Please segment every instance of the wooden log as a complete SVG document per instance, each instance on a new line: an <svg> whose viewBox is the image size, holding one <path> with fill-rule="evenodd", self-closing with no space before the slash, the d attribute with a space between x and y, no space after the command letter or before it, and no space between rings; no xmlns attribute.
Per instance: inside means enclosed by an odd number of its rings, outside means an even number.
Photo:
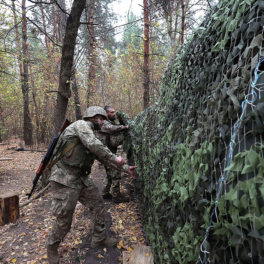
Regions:
<svg viewBox="0 0 264 264"><path fill-rule="evenodd" d="M1 194L0 195L0 226L2 226L11 222L11 223L15 223L19 217L19 194L15 192L7 192L9 193Z"/></svg>
<svg viewBox="0 0 264 264"><path fill-rule="evenodd" d="M123 264L154 264L154 262L153 255L151 251L151 247L142 245L135 245L134 249L131 254L131 252L123 252Z"/></svg>
<svg viewBox="0 0 264 264"><path fill-rule="evenodd" d="M123 254L123 264L129 264L129 260L131 256L132 252L131 254L130 251L124 251L122 252Z"/></svg>
<svg viewBox="0 0 264 264"><path fill-rule="evenodd" d="M1 161L13 160L13 158L0 158L0 162Z"/></svg>

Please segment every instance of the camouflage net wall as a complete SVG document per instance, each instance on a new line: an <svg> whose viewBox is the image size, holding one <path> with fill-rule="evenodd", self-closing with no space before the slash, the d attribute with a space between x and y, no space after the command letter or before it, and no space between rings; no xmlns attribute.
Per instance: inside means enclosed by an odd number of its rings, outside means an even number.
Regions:
<svg viewBox="0 0 264 264"><path fill-rule="evenodd" d="M119 113L123 123L130 125L130 137L138 175L137 186L140 196L144 227L154 251L155 263L161 264L168 263L264 263L264 147L263 142L264 120L264 64L261 59L264 54L263 44L264 0L255 1L249 0L230 0L221 2L211 15L206 18L200 27L170 62L164 76L162 86L162 95L157 103L143 112L132 121L127 118L124 113Z"/></svg>

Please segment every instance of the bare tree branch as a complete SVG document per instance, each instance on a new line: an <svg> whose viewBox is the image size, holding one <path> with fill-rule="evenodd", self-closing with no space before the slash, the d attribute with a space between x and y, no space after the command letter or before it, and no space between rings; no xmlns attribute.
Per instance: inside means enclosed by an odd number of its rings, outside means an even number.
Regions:
<svg viewBox="0 0 264 264"><path fill-rule="evenodd" d="M42 33L48 37L51 42L52 42L57 46L61 48L62 46L58 44L45 32L37 25L34 21L27 17L27 19L39 29Z"/></svg>

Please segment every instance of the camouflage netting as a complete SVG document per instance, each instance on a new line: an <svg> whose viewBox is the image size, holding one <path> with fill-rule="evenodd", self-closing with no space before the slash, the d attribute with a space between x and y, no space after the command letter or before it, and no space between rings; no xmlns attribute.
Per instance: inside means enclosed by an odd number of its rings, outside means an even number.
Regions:
<svg viewBox="0 0 264 264"><path fill-rule="evenodd" d="M130 124L130 134L135 162L138 167L137 187L140 191L140 197L144 227L154 251L155 263L161 264L168 263L264 263L264 159L263 155L264 147L262 140L264 129L264 63L260 63L264 52L263 46L264 0L255 1L249 0L229 0L220 2L211 15L206 18L200 27L170 62L164 75L160 100L131 121L120 111L120 117L125 124Z"/></svg>

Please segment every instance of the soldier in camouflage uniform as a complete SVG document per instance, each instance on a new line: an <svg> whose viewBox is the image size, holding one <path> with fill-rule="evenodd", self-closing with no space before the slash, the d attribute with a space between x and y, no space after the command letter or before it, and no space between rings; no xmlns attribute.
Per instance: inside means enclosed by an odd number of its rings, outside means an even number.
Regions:
<svg viewBox="0 0 264 264"><path fill-rule="evenodd" d="M53 195L52 208L53 214L56 218L46 241L48 259L50 264L59 264L58 246L69 231L72 223L72 218L77 201L79 201L90 209L92 224L92 236L91 247L95 248L101 245L108 246L114 246L118 241L114 238L108 238L105 228L104 207L104 202L97 188L89 177L94 160L96 159L105 165L129 173L133 178L135 177L134 166L128 166L121 157L115 155L99 140L95 136L94 130L99 130L103 124L106 117L106 113L102 107L93 106L88 108L85 112L83 119L75 122L66 128L60 137L53 153L54 159L58 158L59 161L52 167L50 181Z"/></svg>
<svg viewBox="0 0 264 264"><path fill-rule="evenodd" d="M124 131L128 130L129 126L118 125L115 121L116 120L115 111L113 107L109 106L105 106L104 109L107 114L107 119L102 127L100 131L97 131L98 138L115 154L117 153L117 147L123 143L124 137ZM102 191L102 195L104 199L112 199L113 202L117 203L128 202L129 198L121 195L120 191L120 187L121 171L105 166L106 174L107 175L104 181L104 187ZM112 185L112 195L109 193Z"/></svg>

